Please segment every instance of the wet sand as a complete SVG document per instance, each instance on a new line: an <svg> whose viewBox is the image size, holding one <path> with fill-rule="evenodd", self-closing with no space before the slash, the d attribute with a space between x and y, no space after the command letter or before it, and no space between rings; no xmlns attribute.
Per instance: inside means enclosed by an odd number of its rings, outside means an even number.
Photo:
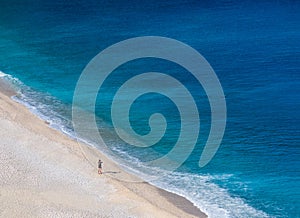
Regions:
<svg viewBox="0 0 300 218"><path fill-rule="evenodd" d="M98 150L87 145L80 143L49 127L47 123L34 115L24 106L14 101L9 97L16 93L0 78L0 168L0 217L7 217L207 217L201 211L185 198L155 187L128 173L119 167L117 163L108 158ZM97 161L100 156L104 163L104 172L101 176L97 174ZM127 181L139 181L137 182L125 182Z"/></svg>

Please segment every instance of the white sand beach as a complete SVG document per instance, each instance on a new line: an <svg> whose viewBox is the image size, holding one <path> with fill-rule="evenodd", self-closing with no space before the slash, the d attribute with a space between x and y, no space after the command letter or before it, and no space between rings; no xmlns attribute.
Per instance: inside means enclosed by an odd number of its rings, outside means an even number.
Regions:
<svg viewBox="0 0 300 218"><path fill-rule="evenodd" d="M0 101L0 217L165 217L206 217L206 215L184 198L157 188L145 182L134 183L121 181L110 176L110 172L117 172L123 176L129 178L133 176L120 169L116 163L106 157L99 151L86 145L82 145L63 134L49 127L47 123L34 115L24 106L14 101L9 97L14 93L1 83ZM97 161L100 156L104 163L104 174L97 175Z"/></svg>

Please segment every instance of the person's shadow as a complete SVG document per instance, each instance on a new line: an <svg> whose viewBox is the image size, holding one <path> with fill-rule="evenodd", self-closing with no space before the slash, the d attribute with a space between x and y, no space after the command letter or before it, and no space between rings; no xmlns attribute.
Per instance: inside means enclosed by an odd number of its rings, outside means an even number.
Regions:
<svg viewBox="0 0 300 218"><path fill-rule="evenodd" d="M106 171L101 174L113 174L122 173L120 171L116 172L117 171Z"/></svg>

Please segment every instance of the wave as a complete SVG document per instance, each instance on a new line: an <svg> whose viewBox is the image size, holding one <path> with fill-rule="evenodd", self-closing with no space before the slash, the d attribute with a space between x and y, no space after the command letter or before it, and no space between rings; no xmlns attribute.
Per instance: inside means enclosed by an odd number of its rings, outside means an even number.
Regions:
<svg viewBox="0 0 300 218"><path fill-rule="evenodd" d="M218 186L212 181L221 180L226 180L233 175L201 175L186 173L172 172L165 177L161 180L154 182L154 185L176 194L180 195L184 197L192 202L200 209L204 212L210 217L225 217L251 217L255 217L259 218L268 217L268 215L262 211L256 209L247 204L242 198L236 197L231 196L229 192L225 189Z"/></svg>
<svg viewBox="0 0 300 218"><path fill-rule="evenodd" d="M168 172L156 167L150 167L146 166L136 158L134 158L120 148L120 145L117 143L111 147L113 153L117 153L121 158L115 157L118 155L112 155L105 152L104 153L115 160L126 170L134 174L153 185L157 187L184 197L193 203L197 207L204 212L210 217L257 217L261 218L265 217L269 217L265 212L258 210L251 206L243 199L237 196L232 196L229 191L217 185L214 181L225 181L234 175L211 175L207 174L203 175L179 172ZM0 78L4 78L13 85L17 92L17 95L12 97L12 99L26 106L33 113L50 124L51 127L60 131L71 137L86 143L97 148L98 146L85 139L78 139L72 127L71 116L71 105L64 104L56 98L48 94L38 92L27 86L17 78L0 71ZM154 175L162 175L158 178ZM126 162L122 160L130 160Z"/></svg>
<svg viewBox="0 0 300 218"><path fill-rule="evenodd" d="M63 132L73 138L74 138L70 116L68 116L71 107L64 104L56 98L46 93L42 93L34 90L26 85L21 81L17 78L9 74L3 73L5 72L0 71L0 77L6 80L15 90L17 94L11 97L13 100L26 106L32 113L36 115L43 120L44 120L53 128Z"/></svg>
<svg viewBox="0 0 300 218"><path fill-rule="evenodd" d="M1 71L0 72L0 78L3 77L8 76L8 74L6 74Z"/></svg>
<svg viewBox="0 0 300 218"><path fill-rule="evenodd" d="M223 174L219 175L184 173L186 172L171 172L155 167L150 167L146 166L136 158L134 158L122 150L114 146L113 150L119 154L123 159L117 161L128 171L134 174L153 185L157 187L186 198L202 211L212 218L217 218L221 217L226 218L237 218L244 217L261 218L270 217L266 213L251 206L243 199L239 197L231 195L228 190L217 185L214 181L227 181L235 175ZM126 163L122 160L129 160ZM154 175L160 175L158 177Z"/></svg>

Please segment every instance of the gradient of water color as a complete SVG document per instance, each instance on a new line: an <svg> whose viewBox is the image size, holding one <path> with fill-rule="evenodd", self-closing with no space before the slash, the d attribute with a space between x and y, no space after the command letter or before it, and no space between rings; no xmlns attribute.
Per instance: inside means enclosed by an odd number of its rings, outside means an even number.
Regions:
<svg viewBox="0 0 300 218"><path fill-rule="evenodd" d="M265 217L300 217L299 205L300 192L299 187L300 169L299 132L300 80L300 27L299 3L292 1L263 1L259 3L245 2L171 1L142 3L138 1L129 4L122 2L76 1L67 2L57 1L14 0L0 3L0 70L12 76L3 76L21 90L16 100L21 101L42 117L50 121L52 126L72 135L71 116L71 107L74 88L81 72L87 63L100 51L114 43L136 36L156 35L174 38L188 44L198 50L210 63L221 81L226 97L228 113L226 132L220 149L210 164L200 170L198 166L199 157L208 134L210 121L208 102L204 92L197 92L202 89L185 70L175 64L161 60L145 59L130 62L118 68L107 81L109 85L102 87L107 94L100 97L97 102L97 111L99 127L115 153L129 160L127 167L145 179L150 177L143 173L143 161L155 158L168 152L179 131L178 118L178 111L170 101L161 95L146 95L136 101L131 107L131 119L134 129L141 134L146 134L149 130L146 121L153 112L164 112L169 123L166 136L159 146L154 147L155 153L148 150L138 150L122 143L113 131L109 110L108 103L118 87L131 76L150 71L157 72L167 72L185 82L191 93L200 97L197 103L201 111L201 136L198 141L198 145L189 158L180 169L153 183L158 186L186 197L212 217ZM154 168L152 172L160 171L164 169Z"/></svg>

